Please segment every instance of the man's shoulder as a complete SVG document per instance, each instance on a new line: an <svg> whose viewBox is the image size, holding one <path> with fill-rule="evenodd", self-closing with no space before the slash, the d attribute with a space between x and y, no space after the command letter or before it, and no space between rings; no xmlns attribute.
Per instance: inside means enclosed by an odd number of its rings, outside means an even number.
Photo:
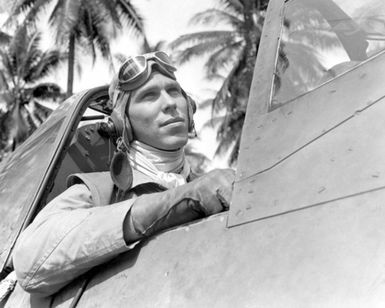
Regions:
<svg viewBox="0 0 385 308"><path fill-rule="evenodd" d="M110 203L112 195L114 191L114 184L108 170L103 172L79 173L70 175L67 179L67 188L76 184L84 184L90 191L95 205L105 205ZM150 177L136 170L133 170L133 183L131 189L141 185L155 182Z"/></svg>
<svg viewBox="0 0 385 308"><path fill-rule="evenodd" d="M81 173L71 174L67 179L67 187L70 187L76 184L83 184L87 187L91 194L93 202L96 206L105 205L109 203L111 194L112 194L114 188L114 184L108 172L92 172L90 173Z"/></svg>
<svg viewBox="0 0 385 308"><path fill-rule="evenodd" d="M102 172L97 172L81 173L71 174L67 179L67 188L75 184L87 184L87 182L99 182L105 185L114 185L109 171L104 171ZM132 187L134 187L146 183L153 182L153 179L147 175L139 171L135 170L132 170L133 178L133 182Z"/></svg>

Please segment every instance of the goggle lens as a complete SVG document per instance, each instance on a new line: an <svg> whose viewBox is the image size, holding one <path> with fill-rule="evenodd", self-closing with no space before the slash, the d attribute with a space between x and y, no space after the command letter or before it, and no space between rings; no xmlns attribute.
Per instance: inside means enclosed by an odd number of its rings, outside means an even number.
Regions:
<svg viewBox="0 0 385 308"><path fill-rule="evenodd" d="M176 70L174 66L172 64L171 60L168 55L164 52L160 51L156 52L155 52L152 57L150 56L149 55L148 59L155 58L159 61L166 65L168 66L166 67L171 67L174 71Z"/></svg>
<svg viewBox="0 0 385 308"><path fill-rule="evenodd" d="M120 69L118 75L119 81L119 85L127 88L128 89L130 88L129 84L133 82L133 87L138 80L136 79L144 74L148 68L147 64L148 60L153 60L156 62L169 72L172 73L176 71L176 68L172 65L171 60L166 53L161 51L156 52L147 54L128 58L124 63Z"/></svg>
<svg viewBox="0 0 385 308"><path fill-rule="evenodd" d="M119 71L119 81L124 83L134 79L144 72L146 69L146 59L142 56L136 56L138 57L133 57L126 60L126 61L122 66Z"/></svg>

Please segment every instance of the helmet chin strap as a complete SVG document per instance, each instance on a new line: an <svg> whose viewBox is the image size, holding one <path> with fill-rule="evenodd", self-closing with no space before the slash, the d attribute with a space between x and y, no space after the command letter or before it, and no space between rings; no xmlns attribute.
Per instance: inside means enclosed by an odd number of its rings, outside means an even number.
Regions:
<svg viewBox="0 0 385 308"><path fill-rule="evenodd" d="M123 191L127 191L132 186L133 178L132 170L127 154L128 149L125 145L122 137L119 137L117 141L117 148L115 152L111 161L110 167L110 171L111 177L114 183L118 188L119 190Z"/></svg>

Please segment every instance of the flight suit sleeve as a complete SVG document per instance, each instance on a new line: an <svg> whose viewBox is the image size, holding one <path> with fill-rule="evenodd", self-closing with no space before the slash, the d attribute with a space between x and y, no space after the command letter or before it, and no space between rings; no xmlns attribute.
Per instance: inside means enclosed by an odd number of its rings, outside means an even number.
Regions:
<svg viewBox="0 0 385 308"><path fill-rule="evenodd" d="M136 243L127 245L123 237L123 222L134 200L128 200L110 205L94 207L91 195L87 187L83 184L78 184L71 187L52 201L38 214L33 222L21 235L16 244L13 254L13 262L19 284L28 292L44 296L48 296L56 292L75 278L95 266L111 259L121 253L133 247Z"/></svg>

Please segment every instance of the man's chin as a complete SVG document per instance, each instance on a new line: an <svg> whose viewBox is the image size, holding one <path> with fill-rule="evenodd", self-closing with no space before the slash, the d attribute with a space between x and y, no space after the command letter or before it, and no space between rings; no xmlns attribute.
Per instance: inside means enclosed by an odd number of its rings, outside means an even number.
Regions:
<svg viewBox="0 0 385 308"><path fill-rule="evenodd" d="M172 136L161 142L157 147L158 148L162 150L169 151L174 151L179 150L179 149L184 147L187 144L188 138L187 136Z"/></svg>

